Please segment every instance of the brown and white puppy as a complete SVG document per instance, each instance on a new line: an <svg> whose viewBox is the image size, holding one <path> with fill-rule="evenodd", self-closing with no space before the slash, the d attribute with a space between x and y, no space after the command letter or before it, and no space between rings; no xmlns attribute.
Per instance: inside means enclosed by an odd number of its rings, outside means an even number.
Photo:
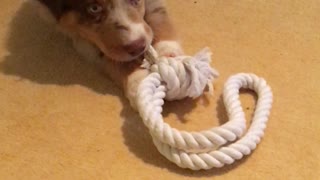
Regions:
<svg viewBox="0 0 320 180"><path fill-rule="evenodd" d="M39 5L37 6L41 12L41 16L52 22L56 23L60 29L73 39L74 45L80 54L89 60L101 59L98 54L103 54L104 60L104 67L109 76L116 82L121 82L130 101L134 99L138 83L148 74L147 70L140 69L138 59L141 59L146 49L152 44L161 56L177 56L183 53L166 10L163 0L33 0Z"/></svg>

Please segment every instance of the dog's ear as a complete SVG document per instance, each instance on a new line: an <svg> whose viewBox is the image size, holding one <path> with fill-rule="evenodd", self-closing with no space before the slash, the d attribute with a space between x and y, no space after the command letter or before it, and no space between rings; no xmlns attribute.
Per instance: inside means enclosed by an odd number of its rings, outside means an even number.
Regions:
<svg viewBox="0 0 320 180"><path fill-rule="evenodd" d="M67 0L38 0L44 5L45 5L52 14L56 19L59 19L66 8L65 1Z"/></svg>

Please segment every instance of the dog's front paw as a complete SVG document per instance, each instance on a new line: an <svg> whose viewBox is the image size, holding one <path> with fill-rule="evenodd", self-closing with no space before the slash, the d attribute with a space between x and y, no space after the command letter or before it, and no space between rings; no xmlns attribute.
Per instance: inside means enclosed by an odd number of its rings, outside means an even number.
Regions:
<svg viewBox="0 0 320 180"><path fill-rule="evenodd" d="M78 37L73 37L72 40L74 49L78 52L79 55L87 61L89 62L96 63L100 63L102 58L101 59L100 51L95 47L91 44L85 40L82 39Z"/></svg>
<svg viewBox="0 0 320 180"><path fill-rule="evenodd" d="M172 57L174 57L179 56L184 54L184 53L181 46L179 42L175 41L160 41L154 45L155 50L158 52L159 56Z"/></svg>
<svg viewBox="0 0 320 180"><path fill-rule="evenodd" d="M149 71L145 69L137 69L127 77L127 81L124 88L125 88L125 92L126 96L128 99L131 105L134 110L137 110L137 106L136 101L138 88L141 82L144 78L146 78L149 73Z"/></svg>

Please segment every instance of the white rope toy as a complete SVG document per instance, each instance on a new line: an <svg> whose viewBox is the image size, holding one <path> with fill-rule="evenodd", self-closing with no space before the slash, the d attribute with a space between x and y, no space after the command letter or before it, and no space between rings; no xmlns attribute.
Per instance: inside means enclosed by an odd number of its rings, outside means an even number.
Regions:
<svg viewBox="0 0 320 180"><path fill-rule="evenodd" d="M224 104L228 113L229 121L222 126L199 132L192 132L180 131L171 127L163 121L162 112L162 107L164 103L164 99L171 100L181 99L187 97L195 98L200 96L208 85L212 91L211 83L218 75L217 71L210 67L211 53L207 48L193 57L183 56L173 58L159 57L154 49L151 46L146 55L146 59L142 67L148 68L151 72L141 83L138 88L136 103L144 124L148 127L154 143L160 153L180 167L195 170L206 169L210 169L214 167L221 167L226 164L230 164L246 155L250 154L256 147L264 133L272 104L272 93L270 88L264 79L260 78L253 74L245 74L243 73L232 76L225 85L223 95ZM246 129L245 116L239 98L239 88L247 88L255 91L259 98L257 102L252 122L245 135L244 132Z"/></svg>

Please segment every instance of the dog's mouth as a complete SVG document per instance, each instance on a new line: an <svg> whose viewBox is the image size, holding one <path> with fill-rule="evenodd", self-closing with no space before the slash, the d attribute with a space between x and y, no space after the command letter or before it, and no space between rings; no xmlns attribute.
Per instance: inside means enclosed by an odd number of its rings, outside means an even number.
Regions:
<svg viewBox="0 0 320 180"><path fill-rule="evenodd" d="M142 52L137 55L134 56L129 54L127 55L131 57L122 57L124 58L118 57L111 57L107 55L101 50L99 50L99 57L102 59L106 59L111 60L117 62L128 62L137 61L135 60L140 61L144 59L145 53L147 50L147 48L145 48Z"/></svg>
<svg viewBox="0 0 320 180"><path fill-rule="evenodd" d="M152 43L149 39L142 41L142 43L138 42L136 42L126 45L121 44L110 46L105 45L101 44L97 44L95 45L99 53L99 56L104 59L109 60L116 62L130 62L143 59L146 52Z"/></svg>

